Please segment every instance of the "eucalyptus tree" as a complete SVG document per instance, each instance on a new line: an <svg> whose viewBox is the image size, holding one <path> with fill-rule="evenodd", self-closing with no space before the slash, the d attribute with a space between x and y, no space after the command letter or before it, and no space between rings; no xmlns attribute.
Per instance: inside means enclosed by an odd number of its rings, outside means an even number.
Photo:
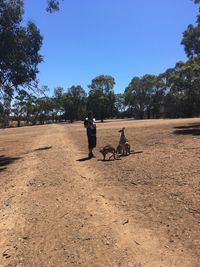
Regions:
<svg viewBox="0 0 200 267"><path fill-rule="evenodd" d="M133 116L140 119L143 119L147 110L148 105L149 101L149 96L147 92L145 85L144 87L144 82L143 77L139 77L135 76L128 85L125 90L125 102L133 112Z"/></svg>
<svg viewBox="0 0 200 267"><path fill-rule="evenodd" d="M71 123L75 120L81 119L86 112L86 93L84 89L79 85L75 86L74 84L73 86L71 86L63 96L63 105L65 112L65 119L70 121Z"/></svg>
<svg viewBox="0 0 200 267"><path fill-rule="evenodd" d="M59 10L59 6L61 1L59 0L49 0L46 2L48 2L46 10L51 13L52 13Z"/></svg>
<svg viewBox="0 0 200 267"><path fill-rule="evenodd" d="M119 117L123 117L124 112L125 114L126 108L125 99L125 95L123 93L119 93L115 95L115 100L116 116Z"/></svg>
<svg viewBox="0 0 200 267"><path fill-rule="evenodd" d="M178 116L190 117L195 116L200 114L200 68L199 59L200 58L196 57L186 62L181 61L177 62L174 68L170 69L165 72L166 79L169 90L166 100L168 100L167 104L171 106L170 109Z"/></svg>
<svg viewBox="0 0 200 267"><path fill-rule="evenodd" d="M42 38L39 31L37 27L33 22L29 21L27 25L23 26L22 23L24 9L23 0L0 0L0 91L10 95L12 97L14 90L19 90L20 87L32 88L36 88L37 84L36 76L38 72L37 65L42 61L42 57L39 53L42 43Z"/></svg>
<svg viewBox="0 0 200 267"><path fill-rule="evenodd" d="M2 93L0 99L0 123L1 127L2 127L6 128L5 127L9 126L10 115L11 111L11 105L12 97L5 93Z"/></svg>
<svg viewBox="0 0 200 267"><path fill-rule="evenodd" d="M22 120L26 120L26 114L28 109L29 95L25 90L20 90L18 94L15 98L12 109L12 113L13 112L18 124L16 125L19 127L21 126L21 122Z"/></svg>
<svg viewBox="0 0 200 267"><path fill-rule="evenodd" d="M183 44L185 49L185 51L190 60L191 59L196 56L200 57L200 6L199 8L199 13L197 16L197 20L195 25L190 24L184 32L181 44ZM194 3L199 4L200 2L200 0L194 0Z"/></svg>
<svg viewBox="0 0 200 267"><path fill-rule="evenodd" d="M149 74L147 74L141 77L134 77L126 88L125 91L125 102L133 112L133 116L142 120L146 115L148 119L152 117L156 118L160 117L160 109L162 104L164 93L164 86L162 82L158 76Z"/></svg>
<svg viewBox="0 0 200 267"><path fill-rule="evenodd" d="M113 77L109 75L101 75L96 77L92 80L92 81L90 85L88 85L89 89L87 108L93 111L96 117L100 119L101 119L102 122L105 118L112 117L115 113L116 109L115 108L115 95L113 90L114 84L115 86L115 81Z"/></svg>
<svg viewBox="0 0 200 267"><path fill-rule="evenodd" d="M149 81L148 91L149 97L149 101L148 105L149 109L146 110L150 113L148 113L148 118L160 118L163 114L164 98L166 94L166 85L160 75L148 75Z"/></svg>
<svg viewBox="0 0 200 267"><path fill-rule="evenodd" d="M39 97L36 99L33 111L32 121L34 125L35 124L37 123L44 124L45 122L49 122L53 120L52 119L54 104L52 98L45 96L41 97Z"/></svg>
<svg viewBox="0 0 200 267"><path fill-rule="evenodd" d="M56 122L61 120L61 117L64 111L63 104L64 88L60 86L59 86L54 89L54 94L52 99L53 101L53 117L55 118Z"/></svg>

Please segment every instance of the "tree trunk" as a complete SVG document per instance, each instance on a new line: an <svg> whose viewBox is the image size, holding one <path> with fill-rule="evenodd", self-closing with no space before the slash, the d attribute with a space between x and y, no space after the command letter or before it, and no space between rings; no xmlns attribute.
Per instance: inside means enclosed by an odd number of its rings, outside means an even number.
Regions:
<svg viewBox="0 0 200 267"><path fill-rule="evenodd" d="M17 121L17 127L20 127L20 118L18 118Z"/></svg>

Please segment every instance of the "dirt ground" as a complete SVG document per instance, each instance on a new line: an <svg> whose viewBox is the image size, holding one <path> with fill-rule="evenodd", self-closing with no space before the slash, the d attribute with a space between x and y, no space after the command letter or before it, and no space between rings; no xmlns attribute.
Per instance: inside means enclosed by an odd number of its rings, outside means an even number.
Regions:
<svg viewBox="0 0 200 267"><path fill-rule="evenodd" d="M0 130L0 266L13 267L44 267L48 266L62 267L66 266L103 267L117 267L121 266L134 267L200 267L200 119L175 119L173 120L152 120L146 121L123 120L109 121L97 124L98 145L95 151L96 157L90 160L86 160L87 152L87 141L84 127L81 123L49 125L17 128ZM126 127L125 133L134 151L128 156L109 161L102 161L102 155L98 152L101 147L109 143L116 146L119 139L118 130L122 127Z"/></svg>

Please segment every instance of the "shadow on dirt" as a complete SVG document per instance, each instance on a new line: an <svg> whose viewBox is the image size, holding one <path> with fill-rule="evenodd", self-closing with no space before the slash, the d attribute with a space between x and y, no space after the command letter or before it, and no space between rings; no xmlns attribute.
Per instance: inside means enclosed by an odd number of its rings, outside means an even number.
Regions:
<svg viewBox="0 0 200 267"><path fill-rule="evenodd" d="M131 151L130 155L131 154L139 154L144 152L142 151Z"/></svg>
<svg viewBox="0 0 200 267"><path fill-rule="evenodd" d="M3 171L7 168L3 166L6 166L13 163L13 162L22 158L23 157L8 157L4 155L1 155L0 158L0 172L1 172Z"/></svg>
<svg viewBox="0 0 200 267"><path fill-rule="evenodd" d="M32 151L38 151L47 150L52 148L52 146L47 146L49 147L44 147L35 149Z"/></svg>
<svg viewBox="0 0 200 267"><path fill-rule="evenodd" d="M107 162L112 162L116 160L122 160L120 159L122 158L118 157L114 159L108 159L102 160L104 159L98 159L98 161Z"/></svg>
<svg viewBox="0 0 200 267"><path fill-rule="evenodd" d="M96 157L89 158L91 157L83 157L85 158L81 158L75 161L79 161L80 162L90 160L95 158ZM97 159L97 161L101 161L106 162L114 161L113 157L112 159L104 159L106 160L101 159ZM143 151L133 151L133 149L130 153L130 156L132 154L136 154L143 153ZM123 155L125 156L121 155L117 157L116 156L115 160L121 160L123 156L124 157L128 157L129 155Z"/></svg>
<svg viewBox="0 0 200 267"><path fill-rule="evenodd" d="M118 157L128 157L130 155L135 154L139 154L144 152L142 151L137 151L131 150L129 155L121 155Z"/></svg>
<svg viewBox="0 0 200 267"><path fill-rule="evenodd" d="M83 162L82 161L92 160L91 159L93 158L89 157L83 157L85 158L81 158L75 161Z"/></svg>
<svg viewBox="0 0 200 267"><path fill-rule="evenodd" d="M133 154L139 154L144 152L142 151L136 151L132 150L132 152L131 150L129 155L118 155L115 159L116 160L123 160L121 159L129 156ZM106 160L101 159L103 160L99 159L98 160L98 161L109 162L110 161L114 161L114 159L104 159Z"/></svg>
<svg viewBox="0 0 200 267"><path fill-rule="evenodd" d="M173 127L176 129L178 129L174 131L174 134L181 135L196 135L194 136L200 135L200 124L198 123L194 123L187 125Z"/></svg>

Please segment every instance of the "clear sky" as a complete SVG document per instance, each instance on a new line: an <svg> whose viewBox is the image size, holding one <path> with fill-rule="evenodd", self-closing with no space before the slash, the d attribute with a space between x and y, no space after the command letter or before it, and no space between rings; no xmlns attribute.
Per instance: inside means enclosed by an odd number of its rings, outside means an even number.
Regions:
<svg viewBox="0 0 200 267"><path fill-rule="evenodd" d="M180 44L183 32L190 23L195 23L199 7L190 0L65 0L61 2L60 11L53 14L46 13L47 0L25 0L25 12L24 21L32 20L36 23L44 39L41 53L44 57L44 62L39 65L40 72L38 76L41 84L49 86L51 96L55 87L60 86L66 89L73 85L80 85L87 91L90 83L93 78L99 75L112 75L115 79L116 84L114 89L115 93L122 92L134 76L141 76L145 74L158 74L163 72L168 68L173 67L178 60L186 60L186 57L183 46Z"/></svg>

